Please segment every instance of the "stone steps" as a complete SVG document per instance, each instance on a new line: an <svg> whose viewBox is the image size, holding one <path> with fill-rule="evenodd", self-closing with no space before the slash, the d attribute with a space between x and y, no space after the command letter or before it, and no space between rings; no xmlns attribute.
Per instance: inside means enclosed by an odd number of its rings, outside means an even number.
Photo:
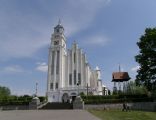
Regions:
<svg viewBox="0 0 156 120"><path fill-rule="evenodd" d="M73 105L70 103L62 103L56 102L54 103L48 103L44 106L41 108L39 109L73 109Z"/></svg>

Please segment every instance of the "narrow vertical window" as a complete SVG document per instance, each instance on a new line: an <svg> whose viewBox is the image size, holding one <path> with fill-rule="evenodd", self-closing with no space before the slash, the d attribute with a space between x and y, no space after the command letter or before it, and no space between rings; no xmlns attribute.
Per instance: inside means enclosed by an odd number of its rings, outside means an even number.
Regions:
<svg viewBox="0 0 156 120"><path fill-rule="evenodd" d="M50 84L50 89L53 90L53 83Z"/></svg>
<svg viewBox="0 0 156 120"><path fill-rule="evenodd" d="M56 89L58 89L58 83L56 83Z"/></svg>
<svg viewBox="0 0 156 120"><path fill-rule="evenodd" d="M55 58L54 60L55 54L54 50L53 52L52 50L52 60L51 73L53 76L54 72L54 62Z"/></svg>
<svg viewBox="0 0 156 120"><path fill-rule="evenodd" d="M72 74L70 72L69 77L69 85L72 85Z"/></svg>
<svg viewBox="0 0 156 120"><path fill-rule="evenodd" d="M59 59L60 51L57 51L57 59L56 70L56 74L59 74Z"/></svg>
<svg viewBox="0 0 156 120"><path fill-rule="evenodd" d="M82 74L78 73L78 79L80 86L81 84L81 75Z"/></svg>
<svg viewBox="0 0 156 120"><path fill-rule="evenodd" d="M74 63L76 63L76 53L74 51Z"/></svg>
<svg viewBox="0 0 156 120"><path fill-rule="evenodd" d="M74 70L74 85L78 84L76 82L76 70Z"/></svg>

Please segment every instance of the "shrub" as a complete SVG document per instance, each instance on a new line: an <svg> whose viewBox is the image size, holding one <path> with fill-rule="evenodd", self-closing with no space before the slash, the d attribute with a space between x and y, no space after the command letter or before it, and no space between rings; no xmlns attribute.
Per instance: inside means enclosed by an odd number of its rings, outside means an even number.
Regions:
<svg viewBox="0 0 156 120"><path fill-rule="evenodd" d="M152 97L148 97L148 96L144 94L140 95L141 94L137 95L138 94L134 95L119 95L103 96L82 96L83 101L84 99L85 104L96 104L111 103L121 103L126 101L127 102L144 102L153 101L153 98Z"/></svg>
<svg viewBox="0 0 156 120"><path fill-rule="evenodd" d="M46 97L42 96L38 97L40 100L40 102L42 102L46 101Z"/></svg>

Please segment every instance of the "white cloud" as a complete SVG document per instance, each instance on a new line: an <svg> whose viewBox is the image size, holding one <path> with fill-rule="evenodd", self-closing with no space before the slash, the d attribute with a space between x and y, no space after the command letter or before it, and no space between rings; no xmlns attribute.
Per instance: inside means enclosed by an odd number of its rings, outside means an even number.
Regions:
<svg viewBox="0 0 156 120"><path fill-rule="evenodd" d="M140 69L140 68L139 64L138 66L136 66L132 68L131 69L132 72L138 72L136 71Z"/></svg>
<svg viewBox="0 0 156 120"><path fill-rule="evenodd" d="M105 46L107 44L109 44L107 43L111 40L105 36L101 35L95 35L93 36L93 35L86 38L84 38L84 44L89 45L94 45L98 46L96 45L101 46Z"/></svg>
<svg viewBox="0 0 156 120"><path fill-rule="evenodd" d="M95 17L99 10L110 2L110 0L82 0L76 1L76 2L72 0L68 0L68 7L70 7L71 8L65 9L63 7L63 11L64 11L62 15L61 15L65 24L64 24L67 31L66 30L66 35L69 36L74 34L82 30L87 28L87 27L91 25L92 21L97 17Z"/></svg>
<svg viewBox="0 0 156 120"><path fill-rule="evenodd" d="M55 5L53 1L46 2L41 0L36 4L40 6L40 10L36 10L36 8L32 8L32 6L28 6L31 8L27 9L26 4L22 3L21 3L19 8L18 6L19 4L15 2L14 4L9 3L5 4L2 7L2 3L0 6L0 17L1 15L0 24L0 57L4 59L7 58L11 58L32 57L38 50L47 45L50 43L50 34L52 33L53 27L57 24L58 18L62 18L62 24L63 24L65 28L66 36L70 36L77 33L82 30L87 28L92 22L96 17L95 17L98 11L103 7L111 1L109 0L82 0L76 1L76 2L72 0L62 1L64 3L60 4L56 4ZM24 9L18 9L22 7L22 4ZM99 40L97 41L100 43L103 41ZM31 9L31 12L28 10ZM60 8L56 10L56 8Z"/></svg>
<svg viewBox="0 0 156 120"><path fill-rule="evenodd" d="M8 66L3 69L3 72L8 73L20 73L25 71L20 67L22 66L16 65L11 65L13 66Z"/></svg>
<svg viewBox="0 0 156 120"><path fill-rule="evenodd" d="M36 70L42 72L47 72L48 70L48 65L44 62L40 63L39 61L37 64Z"/></svg>

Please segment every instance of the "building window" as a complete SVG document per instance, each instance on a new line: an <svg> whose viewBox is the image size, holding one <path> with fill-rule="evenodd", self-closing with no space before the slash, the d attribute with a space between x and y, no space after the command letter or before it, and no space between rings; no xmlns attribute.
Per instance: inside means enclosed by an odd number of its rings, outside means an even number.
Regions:
<svg viewBox="0 0 156 120"><path fill-rule="evenodd" d="M55 54L54 50L53 52L52 50L52 60L51 73L53 76L54 72L54 64L55 60L54 62L55 58L54 60Z"/></svg>
<svg viewBox="0 0 156 120"><path fill-rule="evenodd" d="M59 33L59 29L57 29L58 34Z"/></svg>
<svg viewBox="0 0 156 120"><path fill-rule="evenodd" d="M58 89L58 83L56 83L56 89Z"/></svg>
<svg viewBox="0 0 156 120"><path fill-rule="evenodd" d="M59 41L54 41L54 45L58 45L59 43Z"/></svg>
<svg viewBox="0 0 156 120"><path fill-rule="evenodd" d="M72 85L72 74L70 72L69 77L69 85Z"/></svg>
<svg viewBox="0 0 156 120"><path fill-rule="evenodd" d="M60 55L60 51L57 51L57 59L56 70L56 74L59 74L59 60L60 56L58 55Z"/></svg>
<svg viewBox="0 0 156 120"><path fill-rule="evenodd" d="M50 84L50 89L53 90L53 83Z"/></svg>
<svg viewBox="0 0 156 120"><path fill-rule="evenodd" d="M81 75L82 74L78 73L78 77L79 85L81 85Z"/></svg>
<svg viewBox="0 0 156 120"><path fill-rule="evenodd" d="M74 85L76 85L76 70L74 70Z"/></svg>
<svg viewBox="0 0 156 120"><path fill-rule="evenodd" d="M76 53L74 51L74 63L76 63Z"/></svg>

